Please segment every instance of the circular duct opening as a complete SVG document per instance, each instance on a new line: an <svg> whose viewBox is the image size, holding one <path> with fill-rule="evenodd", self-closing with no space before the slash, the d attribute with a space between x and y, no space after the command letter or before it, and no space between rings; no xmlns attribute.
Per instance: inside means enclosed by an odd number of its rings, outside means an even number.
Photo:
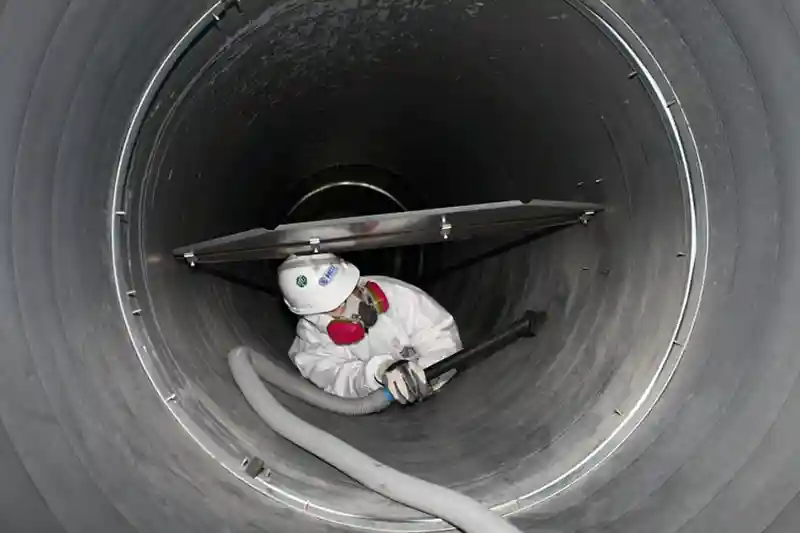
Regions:
<svg viewBox="0 0 800 533"><path fill-rule="evenodd" d="M512 5L465 1L355 5L350 2L260 4L252 1L245 14L230 10L216 25L210 11L185 38L186 49L167 60L144 119L116 185L115 248L118 286L135 321L127 320L135 346L156 388L191 435L227 468L258 489L298 509L345 524L407 530L434 527L423 516L370 493L342 474L272 433L251 410L233 382L224 356L235 345L246 344L286 365L295 319L284 309L273 278L276 264L263 262L193 270L170 255L173 247L251 228L281 224L329 168L337 168L337 180L363 183L407 209L534 198L605 203L606 211L589 224L522 241L515 237L436 245L418 249L361 254L371 273L397 275L421 285L455 315L466 344L474 343L531 309L546 310L550 319L537 338L521 341L458 377L439 394L422 404L357 419L325 413L280 394L279 399L297 414L398 470L456 489L506 513L528 507L585 473L636 426L675 362L669 358L681 330L696 260L693 192L670 100L656 74L634 59L620 37L584 6L552 0ZM265 460L269 474L254 481L243 476L242 459L253 454ZM390 208L366 204L365 212Z"/></svg>
<svg viewBox="0 0 800 533"><path fill-rule="evenodd" d="M296 187L285 194L286 198L296 199L280 218L283 223L292 223L407 211L406 202L417 205L422 202L404 184L404 180L388 170L365 164L339 164L322 170L305 179L301 179ZM348 259L366 271L377 272L401 278L422 277L424 266L424 250L419 247L403 247L392 249L383 249L365 252L352 252L347 254ZM395 195L392 190L399 191Z"/></svg>

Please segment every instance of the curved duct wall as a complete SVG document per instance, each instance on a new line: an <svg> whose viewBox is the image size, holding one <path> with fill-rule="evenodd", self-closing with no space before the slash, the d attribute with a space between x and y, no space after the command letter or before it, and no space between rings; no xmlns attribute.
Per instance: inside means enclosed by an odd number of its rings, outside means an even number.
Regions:
<svg viewBox="0 0 800 533"><path fill-rule="evenodd" d="M582 199L608 202L609 210L588 227L576 227L441 276L441 268L498 246L496 241L442 245L426 254L422 283L455 315L468 343L515 319L527 308L547 308L551 321L536 341L520 343L421 407L351 421L289 402L303 416L398 470L458 489L505 511L528 505L526 496L560 476L607 437L638 401L670 348L686 292L691 243L688 187L667 129L643 82L628 77L632 66L590 20L559 0L534 7L460 4L353 8L335 3L285 7L258 17L216 48L201 41L188 50L157 96L139 137L120 210L130 211L121 234L129 235L131 278L119 291L134 290L143 315L135 320L153 344L143 357L164 366L165 395L176 392L193 423L210 431L202 436L230 454L232 466L248 454L263 456L272 472L268 484L291 493L314 514L343 513L380 520L414 516L360 488L335 471L284 442L254 417L231 380L224 354L242 342L285 362L294 322L277 298L197 274L169 256L173 246L263 224L269 228L283 221L284 206L297 203L296 191L332 166L346 178L352 165L364 170L357 179L372 184L371 168L390 169L390 177L377 184L412 209L519 198ZM218 268L271 282L275 265ZM331 195L332 209L342 209L343 201ZM225 22L242 24L234 11ZM348 214L365 213L357 203Z"/></svg>
<svg viewBox="0 0 800 533"><path fill-rule="evenodd" d="M438 269L486 250L483 242L426 250L421 273L417 256L363 257L373 268L415 278L455 313L469 342L534 306L547 308L552 318L540 336L497 355L423 405L355 420L339 418L282 398L293 411L402 471L453 487L509 512L525 530L793 530L798 477L793 457L798 362L792 353L796 254L793 241L798 104L796 3L751 6L746 2L611 3L650 49L669 82L604 3L591 2L651 67L644 72L582 4L481 2L243 2L196 36L149 107L135 146L124 143L133 109L170 48L207 6L154 2L118 5L86 1L5 4L0 20L0 105L3 218L1 291L4 364L0 379L0 460L6 473L0 509L4 530L69 531L320 531L354 526L423 531L440 526L361 489L342 475L273 435L256 418L234 386L223 359L228 348L244 341L280 360L291 338L291 321L273 295L186 268L168 255L173 246L256 225L275 223L327 168L353 164L410 208L531 197L601 201L610 209L587 226L559 232L439 278ZM246 481L237 463L253 452L266 459L270 477ZM132 148L130 171L108 199L122 148ZM235 266L236 274L267 285L270 265ZM347 209L375 209L368 199ZM696 143L703 171L691 158Z"/></svg>

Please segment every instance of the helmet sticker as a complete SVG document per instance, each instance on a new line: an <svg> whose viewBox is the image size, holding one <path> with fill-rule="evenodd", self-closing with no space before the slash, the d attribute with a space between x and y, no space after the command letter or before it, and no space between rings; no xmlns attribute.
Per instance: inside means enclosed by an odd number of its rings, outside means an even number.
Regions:
<svg viewBox="0 0 800 533"><path fill-rule="evenodd" d="M319 285L323 287L327 286L333 279L336 275L339 269L336 265L330 265L322 276L318 280Z"/></svg>
<svg viewBox="0 0 800 533"><path fill-rule="evenodd" d="M306 276L302 275L301 275L296 278L296 283L298 287L303 288L307 285L308 280L307 280Z"/></svg>

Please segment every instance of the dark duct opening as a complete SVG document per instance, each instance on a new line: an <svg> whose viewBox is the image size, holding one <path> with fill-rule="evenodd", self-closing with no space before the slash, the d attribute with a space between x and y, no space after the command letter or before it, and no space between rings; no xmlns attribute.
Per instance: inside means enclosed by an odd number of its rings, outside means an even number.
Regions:
<svg viewBox="0 0 800 533"><path fill-rule="evenodd" d="M681 255L691 245L683 179L661 111L618 47L589 20L562 0L498 4L466 1L354 5L350 2L285 3L257 17L231 14L195 41L165 83L141 131L128 181L131 281L143 289L138 297L150 310L142 321L163 373L192 408L186 411L202 433L232 450L256 450L273 470L273 482L316 506L379 519L418 516L361 489L347 477L272 434L253 413L233 383L224 355L242 342L285 362L294 320L271 291L273 263L223 267L267 289L263 292L190 269L170 256L176 246L258 226L274 227L325 169L353 166L381 169L374 177L358 177L388 191L410 209L504 200L536 198L601 202L608 210L589 225L570 228L521 245L443 277L436 272L502 244L482 241L426 247L421 272L417 249L360 258L381 272L410 279L438 279L423 286L456 316L466 343L473 342L532 308L547 310L551 318L538 338L521 342L459 377L439 395L421 405L352 420L322 412L281 395L281 400L298 414L399 470L458 489L493 506L520 498L563 473L607 437L643 393L670 344L683 303L688 265ZM403 267L391 271L398 253Z"/></svg>

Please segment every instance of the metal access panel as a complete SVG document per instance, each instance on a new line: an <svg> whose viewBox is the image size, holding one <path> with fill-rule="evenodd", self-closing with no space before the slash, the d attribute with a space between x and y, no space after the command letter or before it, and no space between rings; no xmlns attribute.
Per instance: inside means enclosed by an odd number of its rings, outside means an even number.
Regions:
<svg viewBox="0 0 800 533"><path fill-rule="evenodd" d="M509 201L326 220L281 225L272 230L258 228L177 248L172 252L177 256L186 258L191 264L204 263L218 263L285 258L292 254L306 254L322 252L344 252L436 243L446 241L456 241L499 234L522 234L572 223L584 222L603 209L599 204L542 200L523 201Z"/></svg>

